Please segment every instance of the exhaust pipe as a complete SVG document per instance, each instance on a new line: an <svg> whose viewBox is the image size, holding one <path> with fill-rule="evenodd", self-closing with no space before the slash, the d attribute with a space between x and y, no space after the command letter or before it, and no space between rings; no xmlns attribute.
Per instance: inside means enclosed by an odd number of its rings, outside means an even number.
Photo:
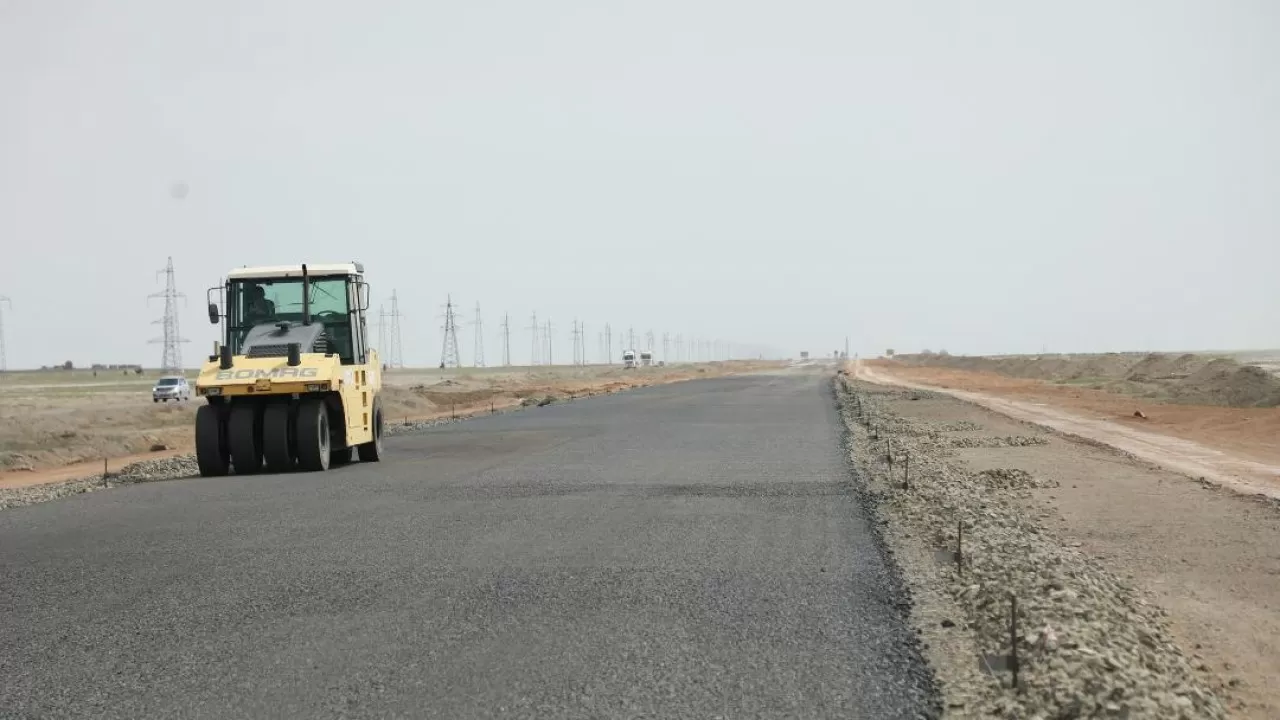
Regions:
<svg viewBox="0 0 1280 720"><path fill-rule="evenodd" d="M232 356L231 347L228 345L223 345L219 348L220 352L220 369L226 370L232 368Z"/></svg>
<svg viewBox="0 0 1280 720"><path fill-rule="evenodd" d="M308 327L311 323L309 281L307 266L304 262L302 266L303 316L303 325Z"/></svg>

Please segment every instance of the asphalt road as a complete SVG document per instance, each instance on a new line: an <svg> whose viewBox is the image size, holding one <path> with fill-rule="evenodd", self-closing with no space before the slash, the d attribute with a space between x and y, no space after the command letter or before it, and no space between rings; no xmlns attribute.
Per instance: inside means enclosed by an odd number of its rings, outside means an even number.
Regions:
<svg viewBox="0 0 1280 720"><path fill-rule="evenodd" d="M827 378L793 373L689 382L464 422L389 440L387 461L315 474L200 479L138 485L0 512L0 716L187 717L890 718L927 716L934 696L876 538L853 491Z"/></svg>

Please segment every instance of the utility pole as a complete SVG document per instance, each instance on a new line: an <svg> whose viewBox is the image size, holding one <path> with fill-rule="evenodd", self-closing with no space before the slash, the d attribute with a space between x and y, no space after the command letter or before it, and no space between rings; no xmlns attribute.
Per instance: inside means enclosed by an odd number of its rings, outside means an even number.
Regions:
<svg viewBox="0 0 1280 720"><path fill-rule="evenodd" d="M552 324L550 320L547 320L545 326L544 340L545 344L546 364L549 366L554 364L552 348L553 342Z"/></svg>
<svg viewBox="0 0 1280 720"><path fill-rule="evenodd" d="M662 338L663 346L663 361L668 362L671 360L670 355L670 337L669 333L664 331Z"/></svg>
<svg viewBox="0 0 1280 720"><path fill-rule="evenodd" d="M483 336L482 317L479 303L477 302L476 306L474 324L475 329L473 365L476 367L485 367L484 357Z"/></svg>
<svg viewBox="0 0 1280 720"><path fill-rule="evenodd" d="M628 347L624 349L635 350L635 339L634 328L633 326L628 329Z"/></svg>
<svg viewBox="0 0 1280 720"><path fill-rule="evenodd" d="M503 362L504 366L511 366L510 343L510 322L509 313L504 313L502 326L503 334Z"/></svg>
<svg viewBox="0 0 1280 720"><path fill-rule="evenodd" d="M572 361L575 366L579 364L579 335L578 322L575 317L572 322L572 327L571 334L573 346L573 359Z"/></svg>
<svg viewBox="0 0 1280 720"><path fill-rule="evenodd" d="M180 344L188 341L180 337L177 300L182 298L185 302L185 295L177 291L172 257L169 257L165 268L156 273L165 275L165 291L150 295L148 299L163 298L165 303L164 316L152 323L163 325L163 337L151 340L150 343L163 343L161 371L166 374L182 374L183 367Z"/></svg>
<svg viewBox="0 0 1280 720"><path fill-rule="evenodd" d="M613 363L612 339L611 334L611 324L606 323L604 334L605 336L605 355L607 364L612 365Z"/></svg>
<svg viewBox="0 0 1280 720"><path fill-rule="evenodd" d="M440 368L455 368L460 366L456 326L456 320L450 294L447 299L443 330L443 347Z"/></svg>
<svg viewBox="0 0 1280 720"><path fill-rule="evenodd" d="M0 372L6 371L7 367L6 346L3 311L3 307L0 307ZM0 305L7 304L12 311L12 305L11 301L8 297L0 295Z"/></svg>

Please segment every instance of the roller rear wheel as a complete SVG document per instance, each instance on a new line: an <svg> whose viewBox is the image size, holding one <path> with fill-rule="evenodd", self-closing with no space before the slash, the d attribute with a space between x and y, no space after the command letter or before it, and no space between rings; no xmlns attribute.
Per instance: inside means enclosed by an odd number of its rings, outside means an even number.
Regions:
<svg viewBox="0 0 1280 720"><path fill-rule="evenodd" d="M305 398L299 403L296 421L297 459L300 469L311 471L324 471L329 469L331 457L331 442L328 409L321 398Z"/></svg>
<svg viewBox="0 0 1280 720"><path fill-rule="evenodd" d="M213 405L204 405L199 407L196 413L195 430L195 438L197 462L201 476L208 477L225 475L229 472L230 462L225 424L223 420L223 408Z"/></svg>
<svg viewBox="0 0 1280 720"><path fill-rule="evenodd" d="M358 457L363 462L376 462L381 459L383 448L383 417L380 399L375 397L373 410L372 425L374 439L368 443L364 443L358 446Z"/></svg>
<svg viewBox="0 0 1280 720"><path fill-rule="evenodd" d="M232 406L228 422L228 436L232 462L237 474L254 474L260 472L262 465L262 408L255 403L240 403Z"/></svg>
<svg viewBox="0 0 1280 720"><path fill-rule="evenodd" d="M289 472L294 468L296 455L296 442L293 424L292 409L288 401L272 403L265 408L262 421L263 443L263 452L268 472L275 473Z"/></svg>

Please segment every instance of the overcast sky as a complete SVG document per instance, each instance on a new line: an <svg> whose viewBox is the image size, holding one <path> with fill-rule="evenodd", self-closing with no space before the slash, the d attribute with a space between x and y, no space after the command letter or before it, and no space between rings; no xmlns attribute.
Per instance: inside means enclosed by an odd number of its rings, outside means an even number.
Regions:
<svg viewBox="0 0 1280 720"><path fill-rule="evenodd" d="M209 349L217 333L203 316L204 291L237 265L361 260L379 303L399 289L406 363L438 364L440 312L448 292L471 313L482 303L489 363L500 358L499 314L513 314L513 361L528 362L530 313L553 320L559 358L569 358L571 320L585 320L592 359L603 324L829 354L849 337L853 353L929 348L971 353L1277 347L1280 341L1280 4L1269 0L1025 2L681 1L254 2L0 0L0 276L10 368L71 361L159 363L156 272L171 254L189 303L181 317L188 366ZM171 196L175 182L190 186L185 200Z"/></svg>

